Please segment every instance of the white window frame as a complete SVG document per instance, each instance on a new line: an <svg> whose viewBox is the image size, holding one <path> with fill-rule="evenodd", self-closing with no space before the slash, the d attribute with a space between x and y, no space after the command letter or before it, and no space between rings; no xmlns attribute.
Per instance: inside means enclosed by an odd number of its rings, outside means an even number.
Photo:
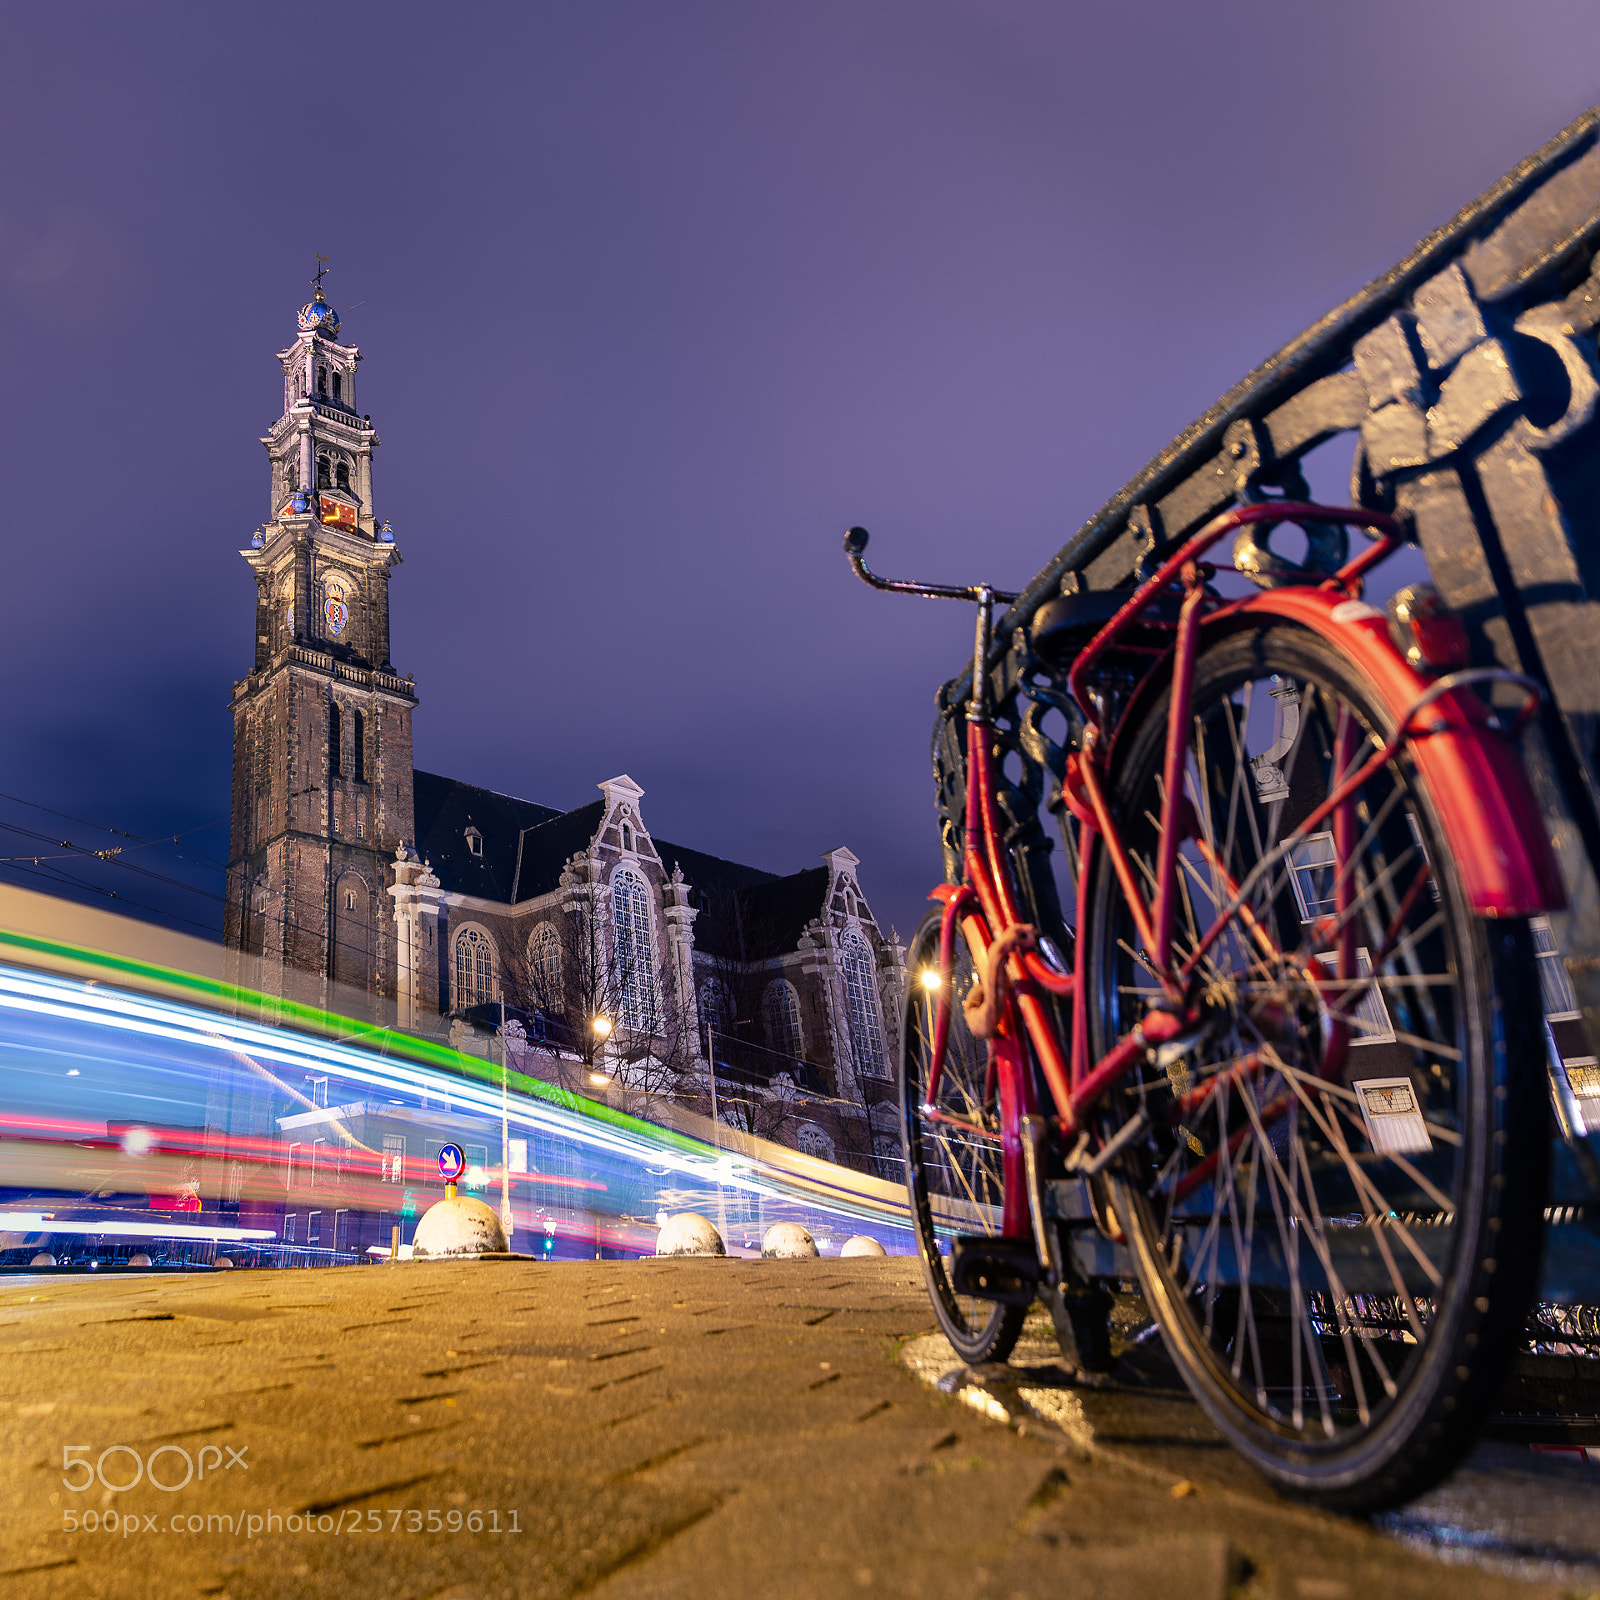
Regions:
<svg viewBox="0 0 1600 1600"><path fill-rule="evenodd" d="M498 992L498 961L494 942L485 929L475 924L466 924L455 933L452 952L453 1011L459 1014L478 1004L492 1003ZM472 982L470 986L463 982L463 948L473 952L470 959ZM483 989L484 951L487 951L487 991Z"/></svg>
<svg viewBox="0 0 1600 1600"><path fill-rule="evenodd" d="M614 954L619 984L618 1000L621 1024L634 1032L654 1034L660 1027L658 978L655 954L653 899L648 883L636 869L626 865L617 867L611 878L611 914Z"/></svg>
<svg viewBox="0 0 1600 1600"><path fill-rule="evenodd" d="M889 1076L884 1045L884 1034L876 977L876 966L871 947L860 931L852 927L844 930L840 937L841 975L844 988L852 1057L857 1070L871 1077L884 1078Z"/></svg>

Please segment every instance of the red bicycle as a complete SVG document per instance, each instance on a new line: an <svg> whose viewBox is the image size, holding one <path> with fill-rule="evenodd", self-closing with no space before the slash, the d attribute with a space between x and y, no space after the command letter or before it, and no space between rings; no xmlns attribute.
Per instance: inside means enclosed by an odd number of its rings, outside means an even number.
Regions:
<svg viewBox="0 0 1600 1600"><path fill-rule="evenodd" d="M1070 719L1055 804L1067 845L1073 927L1026 918L1016 819L999 810L990 686L993 607L1018 598L994 589L889 582L868 571L859 527L844 542L856 573L876 588L976 603L960 882L943 883L912 947L901 1050L902 1128L908 1187L928 1287L942 1329L968 1362L1005 1359L1036 1296L1044 1296L1084 1367L1109 1366L1095 1236L1126 1246L1170 1356L1213 1423L1281 1488L1345 1509L1375 1509L1419 1494L1460 1460L1484 1419L1521 1333L1537 1281L1548 1156L1545 1039L1528 918L1564 903L1558 871L1513 740L1539 692L1515 673L1467 666L1465 633L1425 584L1402 590L1384 612L1362 600L1363 577L1406 539L1402 525L1381 513L1271 500L1230 510L1183 543L1135 590L1064 594L1034 616L1025 691ZM1327 578L1279 568L1264 591L1227 600L1204 557L1232 533L1245 545L1284 522L1317 537L1356 526L1373 542Z"/></svg>

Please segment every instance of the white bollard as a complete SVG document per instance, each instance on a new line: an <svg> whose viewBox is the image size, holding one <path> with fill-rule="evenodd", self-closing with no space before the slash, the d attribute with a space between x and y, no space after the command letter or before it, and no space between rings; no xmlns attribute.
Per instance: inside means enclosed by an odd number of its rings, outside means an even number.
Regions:
<svg viewBox="0 0 1600 1600"><path fill-rule="evenodd" d="M882 1257L887 1255L886 1249L877 1239L863 1235L858 1235L847 1240L841 1248L840 1257Z"/></svg>
<svg viewBox="0 0 1600 1600"><path fill-rule="evenodd" d="M768 1229L762 1241L762 1259L800 1259L817 1257L819 1252L813 1237L805 1228L796 1223L780 1222Z"/></svg>
<svg viewBox="0 0 1600 1600"><path fill-rule="evenodd" d="M213 1263L214 1269L232 1269L236 1266L233 1260L224 1256L216 1259Z"/></svg>
<svg viewBox="0 0 1600 1600"><path fill-rule="evenodd" d="M53 1267L57 1265L57 1259L51 1252L38 1252L30 1261L30 1267Z"/></svg>
<svg viewBox="0 0 1600 1600"><path fill-rule="evenodd" d="M502 1222L497 1213L481 1200L457 1196L436 1202L419 1220L412 1243L413 1260L477 1256L487 1253L508 1251L508 1245Z"/></svg>
<svg viewBox="0 0 1600 1600"><path fill-rule="evenodd" d="M695 1213L681 1213L669 1217L660 1229L656 1253L657 1257L692 1256L722 1257L726 1255L725 1245L715 1226L705 1216Z"/></svg>
<svg viewBox="0 0 1600 1600"><path fill-rule="evenodd" d="M128 1259L127 1265L132 1268L149 1268L152 1264L152 1259L146 1252L137 1252Z"/></svg>

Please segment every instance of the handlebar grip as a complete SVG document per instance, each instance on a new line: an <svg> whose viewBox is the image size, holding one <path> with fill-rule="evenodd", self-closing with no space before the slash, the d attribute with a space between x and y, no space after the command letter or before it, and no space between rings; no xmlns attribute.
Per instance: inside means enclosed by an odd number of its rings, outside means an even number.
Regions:
<svg viewBox="0 0 1600 1600"><path fill-rule="evenodd" d="M843 547L846 553L852 558L859 557L864 551L869 541L868 531L864 527L856 526L849 529L843 541Z"/></svg>

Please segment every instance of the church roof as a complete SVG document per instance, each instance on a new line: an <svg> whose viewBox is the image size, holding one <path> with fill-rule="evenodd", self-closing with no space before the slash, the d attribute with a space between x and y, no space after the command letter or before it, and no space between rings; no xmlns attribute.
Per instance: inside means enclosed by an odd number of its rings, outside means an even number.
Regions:
<svg viewBox="0 0 1600 1600"><path fill-rule="evenodd" d="M510 903L516 878L518 844L523 831L563 815L556 810L417 769L414 774L414 798L418 854L429 861L444 891ZM467 830L477 830L481 854L473 853Z"/></svg>
<svg viewBox="0 0 1600 1600"><path fill-rule="evenodd" d="M562 870L574 854L589 847L604 819L603 800L564 812L419 770L413 775L418 854L429 860L444 890L512 905L556 890ZM782 876L653 837L653 842L668 874L678 868L691 887L691 904L701 913L694 928L696 947L716 957L762 961L794 950L807 924L822 914L829 881L829 869L823 865ZM472 851L467 830L477 830L481 854Z"/></svg>

